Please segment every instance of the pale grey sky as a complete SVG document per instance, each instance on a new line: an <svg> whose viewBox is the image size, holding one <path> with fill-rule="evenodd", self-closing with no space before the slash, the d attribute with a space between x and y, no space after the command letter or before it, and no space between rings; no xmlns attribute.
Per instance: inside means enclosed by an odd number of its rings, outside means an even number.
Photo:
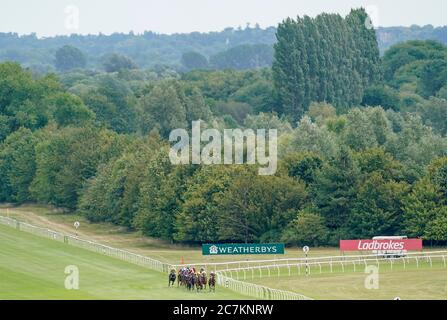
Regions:
<svg viewBox="0 0 447 320"><path fill-rule="evenodd" d="M17 32L22 35L34 32L41 36L76 33L86 34L91 33L96 34L100 32L107 34L115 32L128 32L132 30L137 33L149 30L160 33L172 33L220 31L226 27L235 27L258 23L263 27L275 25L288 16L305 15L314 16L322 12L336 12L344 15L348 13L350 8L363 6L370 12L375 25L385 26L408 25L416 24L421 25L430 24L438 26L447 24L447 1L443 0L296 0L39 0L35 1L25 0L0 0L0 32Z"/></svg>

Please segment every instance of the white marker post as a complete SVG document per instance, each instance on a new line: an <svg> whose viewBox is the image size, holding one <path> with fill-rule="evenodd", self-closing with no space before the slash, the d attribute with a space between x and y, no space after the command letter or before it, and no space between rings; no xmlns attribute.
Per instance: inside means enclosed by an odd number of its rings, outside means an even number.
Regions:
<svg viewBox="0 0 447 320"><path fill-rule="evenodd" d="M303 249L304 254L305 252L306 261L305 259L306 264L306 268L305 270L306 276L309 274L308 269L308 253L310 249L308 246L304 246Z"/></svg>
<svg viewBox="0 0 447 320"><path fill-rule="evenodd" d="M80 226L80 224L77 220L74 224L74 226L76 230L76 236L78 236L77 231Z"/></svg>

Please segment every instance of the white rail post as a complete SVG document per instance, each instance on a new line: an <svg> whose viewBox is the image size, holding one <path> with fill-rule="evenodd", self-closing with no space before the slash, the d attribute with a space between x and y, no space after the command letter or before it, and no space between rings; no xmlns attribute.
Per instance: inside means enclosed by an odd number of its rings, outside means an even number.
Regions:
<svg viewBox="0 0 447 320"><path fill-rule="evenodd" d="M446 266L446 260L444 254L442 257L444 265L445 268Z"/></svg>

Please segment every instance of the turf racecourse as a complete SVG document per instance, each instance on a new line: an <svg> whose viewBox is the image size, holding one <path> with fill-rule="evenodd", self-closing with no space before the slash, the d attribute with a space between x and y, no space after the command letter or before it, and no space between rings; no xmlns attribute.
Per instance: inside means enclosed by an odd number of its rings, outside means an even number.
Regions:
<svg viewBox="0 0 447 320"><path fill-rule="evenodd" d="M349 300L353 299L360 300L392 300L397 297L403 300L447 300L447 269L438 264L432 268L425 266L419 269L401 270L403 269L380 271L379 276L378 289L367 289L365 286L365 280L368 275L361 271L340 273L329 273L315 274L308 276L286 276L249 280L251 282L266 285L273 288L280 288L284 290L295 291L318 300L321 299L336 300L345 299Z"/></svg>
<svg viewBox="0 0 447 320"><path fill-rule="evenodd" d="M188 292L183 288L167 288L167 276L160 273L122 261L44 238L39 237L4 226L0 225L0 299L104 299L225 299L233 299L248 298L218 286L215 293L205 292ZM65 290L65 267L75 265L79 270L79 290Z"/></svg>
<svg viewBox="0 0 447 320"><path fill-rule="evenodd" d="M175 288L168 289L166 276L156 272L124 262L72 247L53 241L33 236L7 227L0 227L0 298L21 299L35 298L44 299L234 299L247 298L219 287L215 295L211 293L191 293ZM271 269L271 277L266 277L267 270L262 271L264 276L260 280L255 269L253 280L251 271L246 271L246 281L302 294L315 299L392 299L397 296L403 299L447 299L447 269L438 261L431 267L422 261L419 269L415 270L414 260L403 270L402 265L395 264L393 270L381 264L380 271L380 285L378 290L369 290L365 288L366 271L358 266L356 272L349 266L345 266L345 272L334 266L333 274L324 265L322 274L312 266L311 276L305 277L292 266L290 277L287 268L282 269L278 277L275 267ZM73 221L81 221L81 226L78 232L80 237L147 256L168 263L177 264L183 261L187 264L223 261L286 258L303 258L302 248L287 248L285 256L202 256L200 248L175 245L146 237L137 232L132 232L108 223L91 223L77 213L65 214L56 209L44 206L28 205L6 209L7 205L0 205L0 214L39 226L69 234L74 234ZM80 268L80 290L76 292L64 290L64 267L75 264ZM312 248L308 257L335 256L341 254L336 248ZM425 248L423 252L447 250L446 248ZM240 271L238 277L243 280L244 274ZM52 256L47 260L46 255Z"/></svg>
<svg viewBox="0 0 447 320"><path fill-rule="evenodd" d="M276 269L272 268L270 277L265 276L261 278L256 273L252 280L249 272L245 281L265 285L269 287L296 292L310 297L314 299L322 299L335 300L339 299L386 300L391 300L398 297L404 300L428 300L447 299L447 270L442 260L438 258L430 264L422 259L417 268L414 260L404 268L403 264L395 261L392 270L390 263L385 261L380 263L377 281L378 287L365 286L365 282L369 282L371 273L365 271L365 266L357 265L355 272L352 265L346 264L343 272L339 266L334 267L332 274L327 266L323 266L321 273L317 266L313 266L311 274L306 276L303 267L300 273L293 266L289 277L287 268L280 268L279 275ZM375 266L374 261L370 265Z"/></svg>

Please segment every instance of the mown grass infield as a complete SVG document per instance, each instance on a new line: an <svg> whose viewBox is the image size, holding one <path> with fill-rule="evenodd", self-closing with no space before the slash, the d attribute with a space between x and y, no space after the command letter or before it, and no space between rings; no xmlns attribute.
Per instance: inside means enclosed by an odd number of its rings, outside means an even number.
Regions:
<svg viewBox="0 0 447 320"><path fill-rule="evenodd" d="M205 292L188 292L183 288L168 288L166 275L118 260L48 239L39 237L4 226L0 225L0 299L121 299L233 299L248 298L218 286L215 293ZM65 267L75 265L79 271L79 290L66 290L65 285Z"/></svg>

